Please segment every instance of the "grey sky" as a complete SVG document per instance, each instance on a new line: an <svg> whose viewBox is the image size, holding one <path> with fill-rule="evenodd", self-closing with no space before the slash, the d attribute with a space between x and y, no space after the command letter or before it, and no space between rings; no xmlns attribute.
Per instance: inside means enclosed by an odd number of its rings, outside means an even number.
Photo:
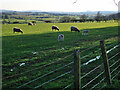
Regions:
<svg viewBox="0 0 120 90"><path fill-rule="evenodd" d="M77 3L73 4L73 2L77 1L75 0L1 0L2 7L0 7L0 9L15 10L19 11L32 10L50 11L61 11L74 12L89 11L117 11L118 9L118 7L114 4L113 0L78 0ZM120 0L115 0L116 2L120 1Z"/></svg>

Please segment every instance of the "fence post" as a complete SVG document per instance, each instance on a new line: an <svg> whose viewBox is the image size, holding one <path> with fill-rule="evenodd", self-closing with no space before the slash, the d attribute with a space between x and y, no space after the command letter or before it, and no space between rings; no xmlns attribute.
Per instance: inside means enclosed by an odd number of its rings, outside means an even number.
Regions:
<svg viewBox="0 0 120 90"><path fill-rule="evenodd" d="M109 64L108 59L105 46L105 42L104 41L100 41L100 44L102 55L104 66L106 78L108 84L111 84L111 78Z"/></svg>
<svg viewBox="0 0 120 90"><path fill-rule="evenodd" d="M80 59L79 50L75 49L77 50L74 50L74 75L75 81L74 82L75 90L80 90L81 86L81 64Z"/></svg>

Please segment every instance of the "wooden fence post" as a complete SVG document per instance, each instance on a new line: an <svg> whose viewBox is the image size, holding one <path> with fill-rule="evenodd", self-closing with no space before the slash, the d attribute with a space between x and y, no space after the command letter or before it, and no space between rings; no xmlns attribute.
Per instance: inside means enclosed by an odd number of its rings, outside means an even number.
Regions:
<svg viewBox="0 0 120 90"><path fill-rule="evenodd" d="M74 75L75 81L74 82L75 90L80 90L81 86L81 64L80 59L79 50L75 49L77 50L74 50Z"/></svg>
<svg viewBox="0 0 120 90"><path fill-rule="evenodd" d="M108 84L111 84L111 78L109 64L108 59L105 47L105 42L104 41L100 41L100 44L102 55L104 66L106 78Z"/></svg>

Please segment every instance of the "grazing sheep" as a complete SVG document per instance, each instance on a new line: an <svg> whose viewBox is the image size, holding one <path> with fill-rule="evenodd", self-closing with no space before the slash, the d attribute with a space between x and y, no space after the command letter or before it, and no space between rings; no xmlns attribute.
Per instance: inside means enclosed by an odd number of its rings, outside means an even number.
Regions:
<svg viewBox="0 0 120 90"><path fill-rule="evenodd" d="M81 31L77 28L73 26L71 26L71 32L74 31L80 32Z"/></svg>
<svg viewBox="0 0 120 90"><path fill-rule="evenodd" d="M57 26L53 25L52 28L52 32L54 29L59 31L59 28Z"/></svg>
<svg viewBox="0 0 120 90"><path fill-rule="evenodd" d="M17 32L21 32L23 35L23 31L21 29L17 28L13 28L13 33Z"/></svg>
<svg viewBox="0 0 120 90"><path fill-rule="evenodd" d="M30 22L27 24L32 26L34 24Z"/></svg>
<svg viewBox="0 0 120 90"><path fill-rule="evenodd" d="M64 41L64 35L62 34L61 33L58 37L58 43L60 41Z"/></svg>
<svg viewBox="0 0 120 90"><path fill-rule="evenodd" d="M83 30L82 33L82 35L88 35L88 30Z"/></svg>

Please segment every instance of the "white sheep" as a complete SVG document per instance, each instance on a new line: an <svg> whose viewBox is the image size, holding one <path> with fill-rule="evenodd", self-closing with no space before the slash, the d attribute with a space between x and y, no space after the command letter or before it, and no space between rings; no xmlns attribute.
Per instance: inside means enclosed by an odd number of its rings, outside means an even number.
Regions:
<svg viewBox="0 0 120 90"><path fill-rule="evenodd" d="M88 30L83 30L82 33L82 35L88 35Z"/></svg>
<svg viewBox="0 0 120 90"><path fill-rule="evenodd" d="M64 35L62 34L61 33L58 37L58 43L60 41L64 41Z"/></svg>

